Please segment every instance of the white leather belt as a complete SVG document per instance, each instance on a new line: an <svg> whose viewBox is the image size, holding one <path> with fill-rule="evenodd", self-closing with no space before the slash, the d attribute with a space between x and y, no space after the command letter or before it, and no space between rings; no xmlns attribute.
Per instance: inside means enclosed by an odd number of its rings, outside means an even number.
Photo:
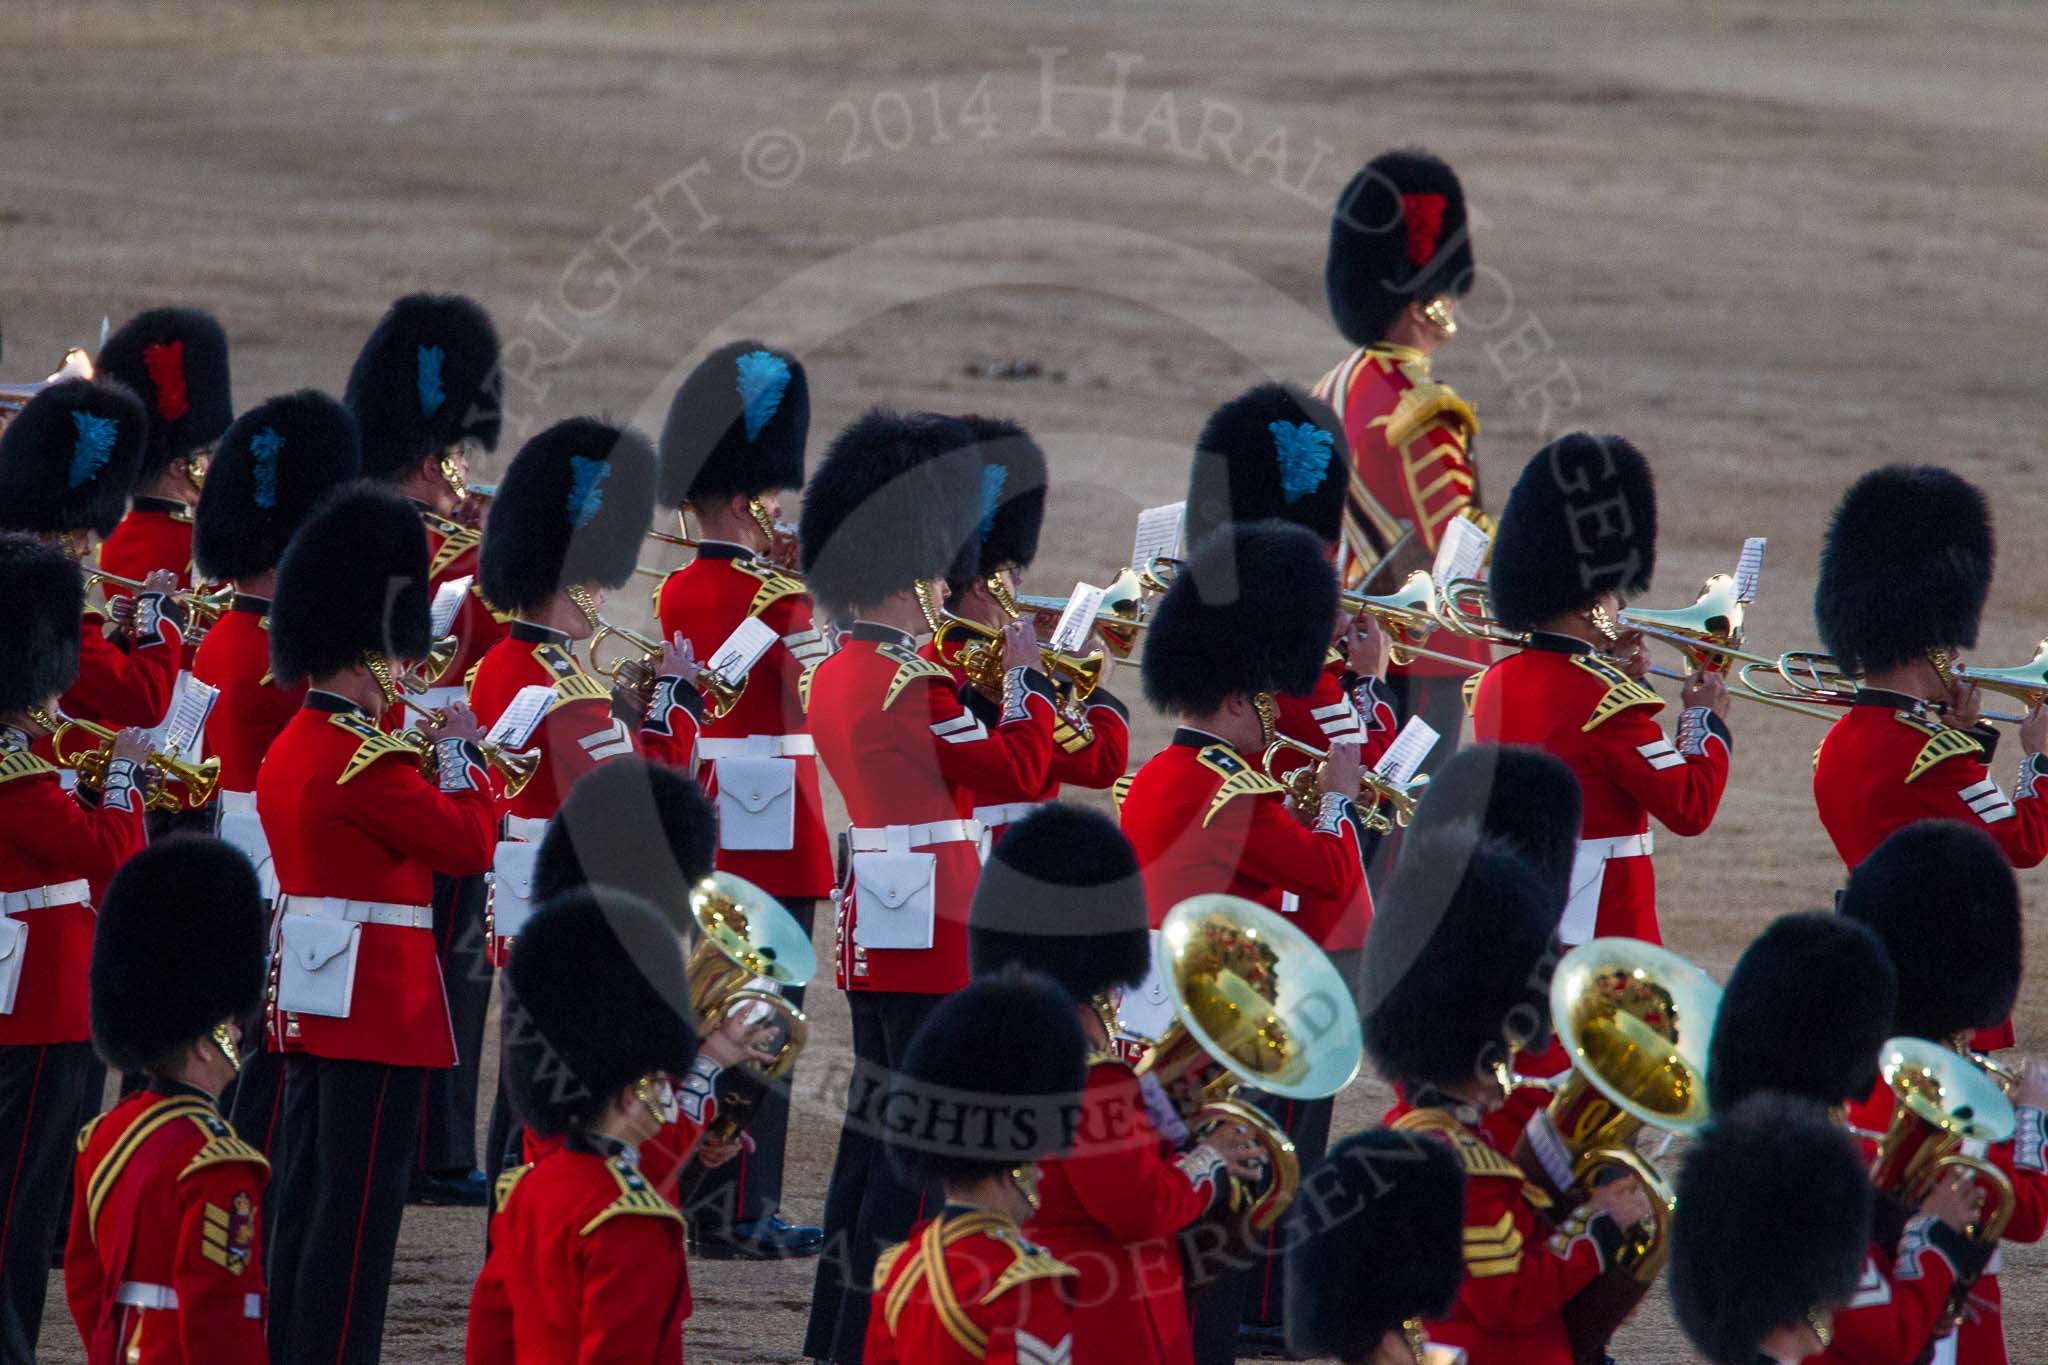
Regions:
<svg viewBox="0 0 2048 1365"><path fill-rule="evenodd" d="M69 881L0 894L0 915L11 915L29 910L83 903L89 901L90 889L87 879Z"/></svg>
<svg viewBox="0 0 2048 1365"><path fill-rule="evenodd" d="M309 897L289 895L284 898L286 914L401 927L431 929L433 924L432 906L362 901L330 897Z"/></svg>
<svg viewBox="0 0 2048 1365"><path fill-rule="evenodd" d="M549 823L546 819L513 816L507 815L504 819L504 838L508 840L527 842L539 842L544 836Z"/></svg>
<svg viewBox="0 0 2048 1365"><path fill-rule="evenodd" d="M889 851L892 847L907 848L929 847L958 842L978 843L984 833L981 824L973 819L956 819L915 825L872 828L854 827L850 829L851 848L857 852L874 852ZM899 841L892 844L891 834L900 835Z"/></svg>
<svg viewBox="0 0 2048 1365"><path fill-rule="evenodd" d="M714 760L723 758L815 756L817 752L814 736L808 734L757 735L740 738L699 738L696 747L697 757L702 760Z"/></svg>
<svg viewBox="0 0 2048 1365"><path fill-rule="evenodd" d="M1045 803L1025 801L997 805L976 807L972 817L984 827L992 828L1006 825L1022 819Z"/></svg>
<svg viewBox="0 0 2048 1365"><path fill-rule="evenodd" d="M115 1302L127 1306L153 1310L175 1310L180 1304L175 1290L168 1286L140 1281L123 1281L115 1293Z"/></svg>
<svg viewBox="0 0 2048 1365"><path fill-rule="evenodd" d="M467 700L464 688L458 685L429 687L414 698L420 706L428 709L441 710L458 701Z"/></svg>
<svg viewBox="0 0 2048 1365"><path fill-rule="evenodd" d="M222 814L254 813L256 809L256 798L254 792L244 792L221 790L218 794L220 809Z"/></svg>
<svg viewBox="0 0 2048 1365"><path fill-rule="evenodd" d="M1634 834L1593 839L1582 839L1579 846L1589 856L1596 855L1605 860L1610 860L1652 855L1654 846L1653 831L1646 831Z"/></svg>

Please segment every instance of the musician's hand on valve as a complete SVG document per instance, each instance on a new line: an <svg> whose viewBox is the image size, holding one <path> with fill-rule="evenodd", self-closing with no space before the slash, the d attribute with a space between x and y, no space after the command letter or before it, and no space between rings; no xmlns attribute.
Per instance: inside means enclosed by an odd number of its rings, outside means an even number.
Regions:
<svg viewBox="0 0 2048 1365"><path fill-rule="evenodd" d="M1222 1161L1228 1173L1239 1180L1250 1181L1263 1177L1265 1164L1264 1150L1251 1130L1239 1124L1223 1124L1203 1141Z"/></svg>
<svg viewBox="0 0 2048 1365"><path fill-rule="evenodd" d="M2027 711L2020 727L2020 735L2023 752L2027 754L2040 754L2048 751L2048 703L2036 705Z"/></svg>
<svg viewBox="0 0 2048 1365"><path fill-rule="evenodd" d="M1003 660L1005 671L1015 668L1040 669L1042 662L1032 620L1028 617L1010 621L1004 626L1002 634Z"/></svg>
<svg viewBox="0 0 2048 1365"><path fill-rule="evenodd" d="M1687 677L1681 687L1680 695L1682 708L1704 707L1725 720L1730 701L1725 675L1717 671L1702 670Z"/></svg>
<svg viewBox="0 0 2048 1365"><path fill-rule="evenodd" d="M700 666L694 655L693 644L678 630L671 639L663 643L660 652L660 670L662 675L679 677L693 685L697 684Z"/></svg>
<svg viewBox="0 0 2048 1365"><path fill-rule="evenodd" d="M1946 710L1946 721L1955 728L1968 729L1981 723L1983 710L1982 694L1975 684L1964 680L1959 680L1954 683ZM2040 752L2030 748L2027 752Z"/></svg>
<svg viewBox="0 0 2048 1365"><path fill-rule="evenodd" d="M1968 1173L1952 1170L1931 1187L1919 1205L1919 1211L1930 1215L1955 1232L1961 1233L1976 1220L1983 1203L1983 1192L1976 1188Z"/></svg>
<svg viewBox="0 0 2048 1365"><path fill-rule="evenodd" d="M1589 1199L1599 1210L1606 1213L1621 1227L1625 1229L1651 1220L1653 1216L1649 1195L1638 1178L1630 1175L1598 1186L1591 1191Z"/></svg>
<svg viewBox="0 0 2048 1365"><path fill-rule="evenodd" d="M2019 1081L2011 1098L2015 1107L2025 1107L2048 1113L2048 1066L2037 1059L2027 1058L2021 1071Z"/></svg>
<svg viewBox="0 0 2048 1365"><path fill-rule="evenodd" d="M1368 613L1360 613L1347 629L1342 640L1348 668L1359 676L1384 681L1391 660L1392 640L1377 618Z"/></svg>
<svg viewBox="0 0 2048 1365"><path fill-rule="evenodd" d="M1332 743L1320 772L1318 785L1324 793L1334 792L1354 800L1358 798L1361 788L1363 765L1360 745L1354 741L1338 741Z"/></svg>
<svg viewBox="0 0 2048 1365"><path fill-rule="evenodd" d="M753 1146L751 1142L743 1132L728 1139L705 1138L701 1141L692 1154L697 1162L706 1169L712 1169L725 1164Z"/></svg>
<svg viewBox="0 0 2048 1365"><path fill-rule="evenodd" d="M150 732L141 728L129 727L118 732L112 744L111 759L116 761L125 759L139 766L143 765L152 751L152 736Z"/></svg>
<svg viewBox="0 0 2048 1365"><path fill-rule="evenodd" d="M466 740L472 743L482 743L485 733L477 718L466 702L456 700L443 709L443 722L430 732L437 740L448 739Z"/></svg>

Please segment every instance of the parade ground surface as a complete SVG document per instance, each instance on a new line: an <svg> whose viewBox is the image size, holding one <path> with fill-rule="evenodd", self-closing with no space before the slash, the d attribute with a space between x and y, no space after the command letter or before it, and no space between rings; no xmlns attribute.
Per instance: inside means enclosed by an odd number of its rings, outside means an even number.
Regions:
<svg viewBox="0 0 2048 1365"><path fill-rule="evenodd" d="M1310 383L1345 354L1321 301L1325 220L1343 178L1385 147L1424 143L1457 165L1473 205L1480 278L1438 372L1478 406L1484 494L1493 508L1541 439L1573 426L1628 434L1654 460L1664 529L1652 606L1680 606L1754 534L1771 537L1751 638L1770 651L1810 645L1813 570L1826 511L1851 476L1887 461L1935 459L1985 486L1995 499L2001 568L1976 661L2022 663L2046 630L2039 341L2048 225L2048 10L1853 2L1798 5L1166 0L936 6L893 3L167 5L15 2L0 57L0 290L7 378L39 378L70 345L147 305L181 300L215 309L233 338L237 403L310 384L339 393L355 348L392 297L422 287L474 294L497 316L510 373L504 457L547 421L597 410L655 429L681 374L716 341L756 334L801 353L813 384L813 450L869 403L1014 415L1052 452L1054 485L1034 591L1061 594L1128 557L1136 512L1181 497L1191 441L1210 407L1266 376ZM1666 939L1718 976L1773 915L1828 904L1841 876L1808 794L1816 722L1740 706L1733 778L1715 826L1699 839L1660 838L1657 857ZM454 1360L483 1241L476 1211L408 1211L385 1345L391 1362ZM790 1360L798 1353L814 1264L695 1263L688 1355L701 1362ZM828 982L814 993L787 1179L789 1216L817 1221L834 1145L848 1015ZM2013 1247L2003 1277L2013 1359L2048 1360L2048 1267L2036 1248ZM1690 1360L1659 1291L1614 1346L1625 1363ZM1387 1092L1368 1077L1339 1102L1340 1133L1376 1119ZM2016 1019L2022 1048L2048 1048L2048 1007L2031 984ZM43 1359L80 1360L76 1337L53 1291ZM1141 709L1134 757L1157 751L1168 727ZM644 623L648 603L636 587L611 611ZM1110 685L1136 701L1135 668Z"/></svg>

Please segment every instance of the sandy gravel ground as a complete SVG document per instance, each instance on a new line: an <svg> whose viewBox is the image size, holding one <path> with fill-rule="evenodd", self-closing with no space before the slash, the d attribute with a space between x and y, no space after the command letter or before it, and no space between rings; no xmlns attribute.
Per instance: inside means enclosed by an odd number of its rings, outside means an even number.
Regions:
<svg viewBox="0 0 2048 1365"><path fill-rule="evenodd" d="M653 425L685 367L719 339L755 331L805 353L821 439L869 402L1012 413L1047 440L1056 473L1038 587L1056 593L1124 556L1135 510L1180 495L1189 443L1209 407L1266 373L1310 382L1343 353L1322 311L1320 269L1327 208L1345 174L1384 146L1423 141L1458 164L1474 204L1484 279L1439 370L1480 407L1484 477L1495 501L1540 439L1573 424L1627 433L1657 460L1666 533L1656 603L1677 606L1752 533L1772 537L1755 638L1775 649L1808 644L1812 569L1826 507L1853 474L1889 459L1940 459L1994 491L2003 555L1980 658L2018 663L2043 631L2039 372L2048 110L2039 93L2048 17L2031 5L1570 3L1146 0L1032 5L867 3L155 5L15 0L0 48L0 295L8 376L30 377L99 324L158 301L201 301L228 324L241 403L308 383L338 391L356 345L389 298L415 287L459 288L487 302L508 340L512 444L555 417L598 409ZM1712 832L1659 847L1668 939L1718 974L1775 913L1825 904L1840 870L1811 812L1808 721L1739 711L1735 777ZM385 1358L451 1360L482 1244L475 1214L416 1210L406 1224ZM698 1264L689 1352L701 1362L790 1360L799 1344L811 1268ZM836 1127L831 1096L809 1096L791 1144L790 1214L816 1218ZM2042 1256L2014 1247L2005 1284L2014 1359L2048 1360ZM1615 1347L1625 1362L1689 1359L1658 1299ZM845 1053L845 1010L829 988L814 995L819 1059ZM2048 1009L2032 989L2017 1016L2022 1045L2042 1047ZM1340 1129L1378 1113L1384 1092L1364 1082L1343 1100ZM44 1359L80 1358L54 1296ZM1166 735L1150 717L1135 746L1149 755Z"/></svg>

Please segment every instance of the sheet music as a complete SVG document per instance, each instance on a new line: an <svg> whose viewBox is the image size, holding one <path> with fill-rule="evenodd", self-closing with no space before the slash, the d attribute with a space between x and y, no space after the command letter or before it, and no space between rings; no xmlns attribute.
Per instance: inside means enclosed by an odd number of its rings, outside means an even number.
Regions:
<svg viewBox="0 0 2048 1365"><path fill-rule="evenodd" d="M1419 716L1411 716L1374 768L1375 772L1397 785L1405 785L1412 781L1421 765L1438 741L1439 735L1436 729Z"/></svg>
<svg viewBox="0 0 2048 1365"><path fill-rule="evenodd" d="M1456 517L1447 524L1432 567L1432 577L1440 588L1456 579L1475 577L1481 571L1490 542L1490 535L1468 518Z"/></svg>
<svg viewBox="0 0 2048 1365"><path fill-rule="evenodd" d="M465 595L474 579L472 575L447 580L436 591L430 607L430 628L433 638L443 638L451 631Z"/></svg>
<svg viewBox="0 0 2048 1365"><path fill-rule="evenodd" d="M1735 574L1737 599L1746 605L1756 600L1767 537L1746 537Z"/></svg>
<svg viewBox="0 0 2048 1365"><path fill-rule="evenodd" d="M719 647L706 666L727 682L736 684L743 680L754 665L779 638L776 632L757 617L747 617Z"/></svg>
<svg viewBox="0 0 2048 1365"><path fill-rule="evenodd" d="M196 757L200 751L200 742L204 727L218 698L219 690L186 674L161 735L160 744L165 752L186 757Z"/></svg>
<svg viewBox="0 0 2048 1365"><path fill-rule="evenodd" d="M1138 517L1131 562L1132 569L1141 571L1155 557L1183 558L1185 554L1184 542L1185 500L1142 510Z"/></svg>
<svg viewBox="0 0 2048 1365"><path fill-rule="evenodd" d="M1079 581L1068 599L1051 640L1052 648L1064 653L1077 654L1082 652L1106 595L1105 589Z"/></svg>
<svg viewBox="0 0 2048 1365"><path fill-rule="evenodd" d="M550 685L532 684L521 688L487 734L487 740L511 751L522 749L528 744L538 725L549 709L555 695Z"/></svg>

